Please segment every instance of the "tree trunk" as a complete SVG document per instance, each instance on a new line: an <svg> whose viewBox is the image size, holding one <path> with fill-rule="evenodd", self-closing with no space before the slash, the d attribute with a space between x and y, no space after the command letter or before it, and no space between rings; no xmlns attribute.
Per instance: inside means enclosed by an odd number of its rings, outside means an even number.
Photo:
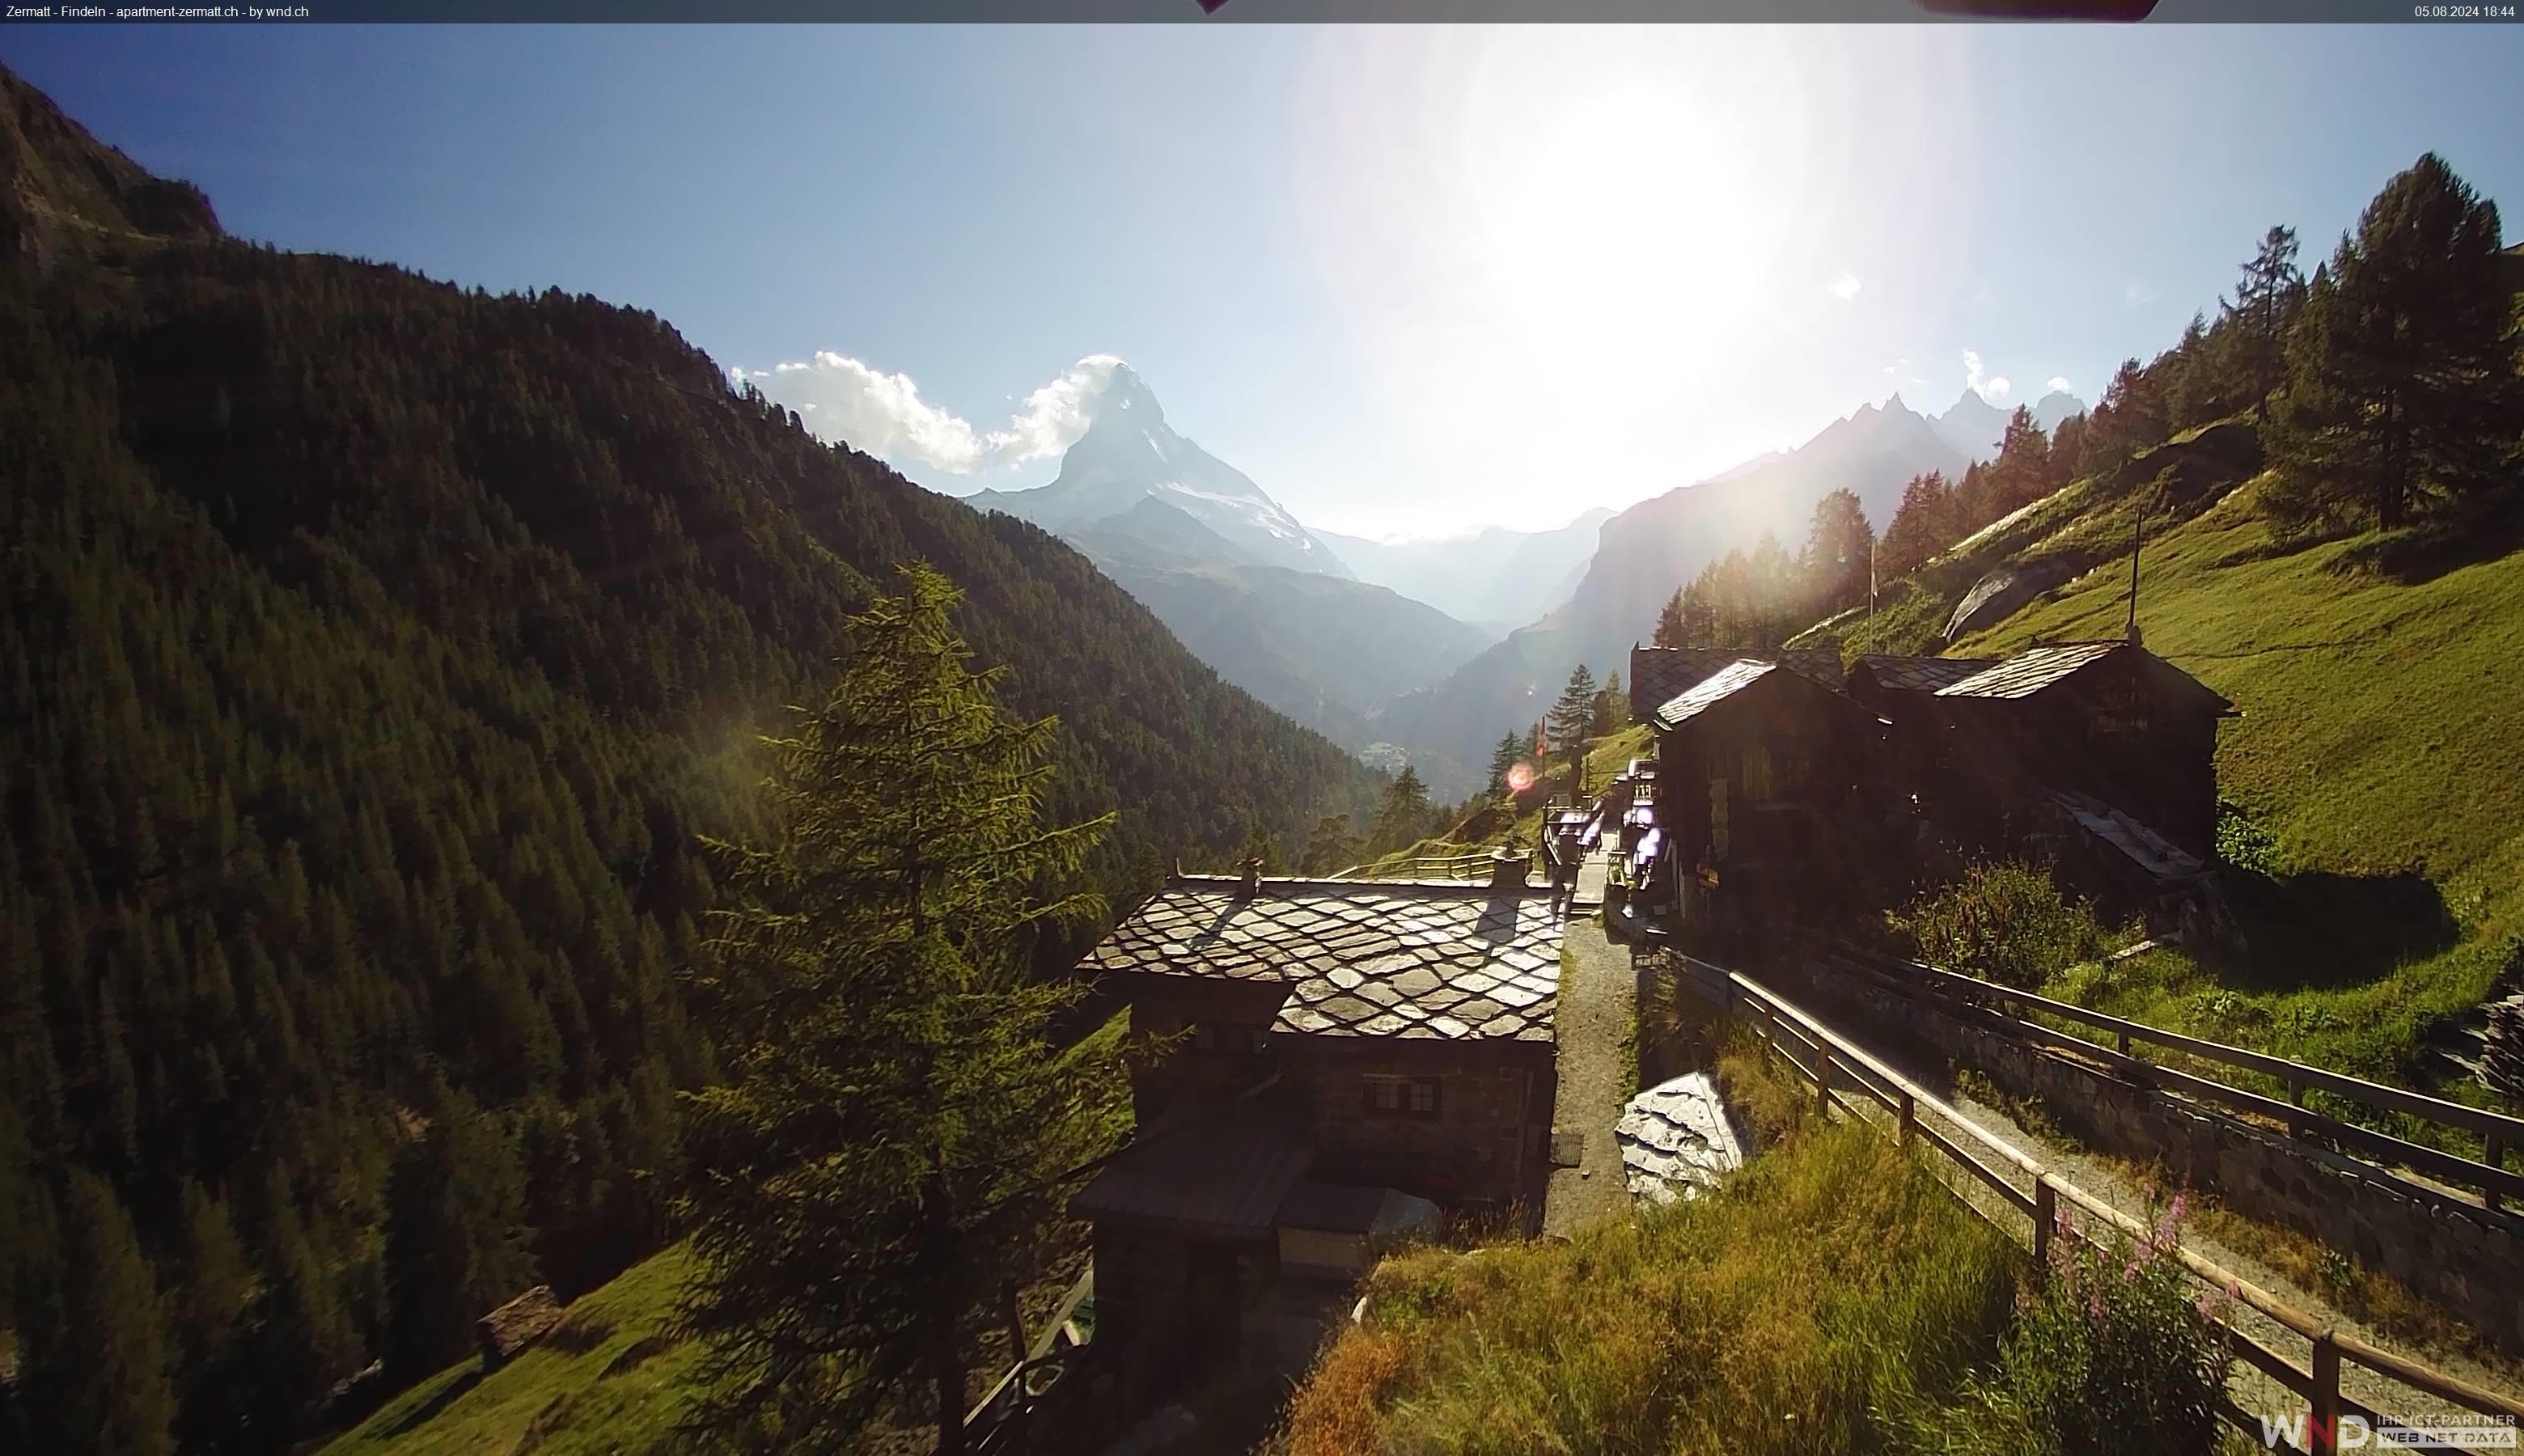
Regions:
<svg viewBox="0 0 2524 1456"><path fill-rule="evenodd" d="M954 1238L949 1206L942 1178L933 1173L923 1198L930 1227L932 1252L946 1265L931 1312L930 1362L936 1386L937 1456L959 1456L964 1447L965 1360L959 1337L955 1272L951 1266Z"/></svg>

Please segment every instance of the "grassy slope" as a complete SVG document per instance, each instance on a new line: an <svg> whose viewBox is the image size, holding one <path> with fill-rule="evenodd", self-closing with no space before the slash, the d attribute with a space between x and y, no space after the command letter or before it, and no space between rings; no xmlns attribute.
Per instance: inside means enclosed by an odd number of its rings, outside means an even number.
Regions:
<svg viewBox="0 0 2524 1456"><path fill-rule="evenodd" d="M1903 1445L1885 1413L1947 1403L1964 1373L1987 1359L2005 1323L2020 1256L2004 1238L1966 1211L1917 1163L1869 1130L1846 1124L1802 1134L1756 1159L1721 1193L1585 1232L1573 1241L1488 1246L1470 1256L1432 1250L1388 1258L1371 1280L1367 1323L1345 1330L1293 1399L1285 1448L1292 1456L1347 1453L1702 1451L1823 1453Z"/></svg>
<svg viewBox="0 0 2524 1456"><path fill-rule="evenodd" d="M2524 776L2514 769L2524 700L2524 552L2406 581L2342 568L2374 549L2371 538L2284 550L2272 542L2246 486L2146 548L2140 620L2147 645L2237 702L2246 715L2223 729L2219 753L2220 790L2275 835L2277 876L2247 909L2255 962L2214 979L2176 957L2151 957L2119 986L2088 984L2088 997L2106 1008L2392 1080L2426 1081L2416 1046L2429 1021L2473 1007L2497 980L2507 938L2524 931ZM2124 575L2099 569L1953 649L1960 655L2010 652L2036 638L2117 636L2126 607Z"/></svg>
<svg viewBox="0 0 2524 1456"><path fill-rule="evenodd" d="M685 1402L681 1380L701 1354L697 1342L651 1345L645 1359L630 1352L644 1340L658 1339L671 1320L690 1262L679 1246L652 1258L570 1305L561 1331L496 1373L482 1377L477 1359L464 1360L397 1396L368 1420L323 1448L325 1456L390 1452L395 1456L632 1456L664 1448Z"/></svg>

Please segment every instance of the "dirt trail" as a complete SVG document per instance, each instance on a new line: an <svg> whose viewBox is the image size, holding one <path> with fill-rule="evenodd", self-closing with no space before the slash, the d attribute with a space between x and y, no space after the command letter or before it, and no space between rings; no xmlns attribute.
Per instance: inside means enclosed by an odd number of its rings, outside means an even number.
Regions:
<svg viewBox="0 0 2524 1456"><path fill-rule="evenodd" d="M1565 1235L1626 1214L1629 1204L1614 1131L1626 1102L1635 1091L1621 1048L1634 1028L1635 974L1628 949L1609 942L1596 918L1571 918L1564 926L1564 978L1554 1026L1558 1048L1558 1087L1553 1118L1555 1142L1574 1133L1583 1139L1578 1166L1553 1168L1545 1199L1544 1232Z"/></svg>

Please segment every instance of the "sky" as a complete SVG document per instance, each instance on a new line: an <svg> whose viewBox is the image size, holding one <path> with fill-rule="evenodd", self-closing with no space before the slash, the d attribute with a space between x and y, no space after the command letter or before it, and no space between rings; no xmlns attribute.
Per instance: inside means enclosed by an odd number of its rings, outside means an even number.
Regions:
<svg viewBox="0 0 2524 1456"><path fill-rule="evenodd" d="M2299 226L2308 271L2390 175L2432 148L2483 193L2524 211L2524 27L2266 26L1304 27L0 27L0 59L146 167L202 184L230 231L284 247L383 259L468 286L568 289L657 312L702 349L927 486L955 493L1045 484L1088 413L1096 360L1127 359L1182 432L1246 473L1311 526L1369 535L1443 535L1480 522L1538 529L1702 479L1895 393L1932 413L1971 387L2006 405L2062 384L2091 402L2121 359L2154 355L2219 295L2269 224Z"/></svg>

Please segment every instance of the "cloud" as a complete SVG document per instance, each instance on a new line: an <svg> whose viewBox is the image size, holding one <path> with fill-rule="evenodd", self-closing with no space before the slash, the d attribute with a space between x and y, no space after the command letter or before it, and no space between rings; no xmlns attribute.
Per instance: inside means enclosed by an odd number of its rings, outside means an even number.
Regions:
<svg viewBox="0 0 2524 1456"><path fill-rule="evenodd" d="M1912 384L1926 383L1925 379L1916 372L1912 361L1902 358L1883 367L1881 371L1901 384Z"/></svg>
<svg viewBox="0 0 2524 1456"><path fill-rule="evenodd" d="M2071 385L2069 380L2063 376L2053 376L2046 382L2046 391L2050 392L2066 393L2071 391Z"/></svg>
<svg viewBox="0 0 2524 1456"><path fill-rule="evenodd" d="M1975 351L1967 348L1961 351L1966 373L1966 389L1978 393L1987 403L1995 404L2012 392L2012 382L2004 376L1985 375L1982 359Z"/></svg>
<svg viewBox="0 0 2524 1456"><path fill-rule="evenodd" d="M1862 289L1862 282L1850 272L1842 271L1828 286L1828 291L1844 302L1852 301Z"/></svg>
<svg viewBox="0 0 2524 1456"><path fill-rule="evenodd" d="M909 374L882 372L857 360L822 350L805 363L782 363L767 370L731 370L732 379L752 382L773 400L797 410L814 434L900 463L916 463L951 474L968 474L1059 454L1083 435L1092 419L1092 404L1122 360L1110 355L1091 355L1028 395L1004 428L979 431L968 421L924 399Z"/></svg>
<svg viewBox="0 0 2524 1456"><path fill-rule="evenodd" d="M2125 284L2123 290L2125 302L2133 305L2151 302L2158 297L2156 290L2142 282L2133 280Z"/></svg>

